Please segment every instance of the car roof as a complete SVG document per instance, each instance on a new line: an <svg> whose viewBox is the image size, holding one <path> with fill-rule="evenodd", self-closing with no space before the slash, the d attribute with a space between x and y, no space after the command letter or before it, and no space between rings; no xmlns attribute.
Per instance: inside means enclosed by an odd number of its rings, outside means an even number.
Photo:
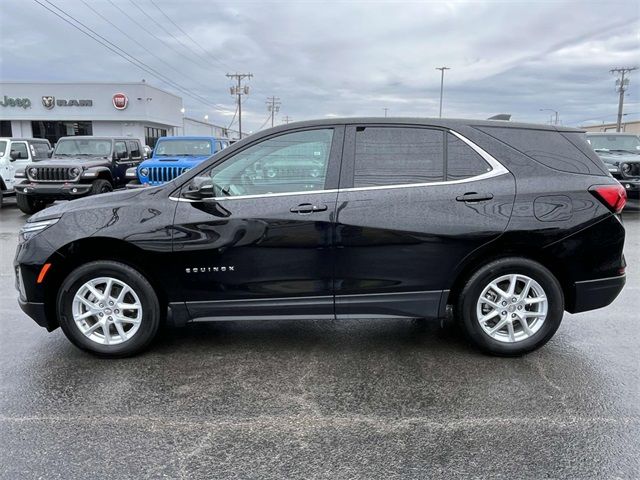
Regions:
<svg viewBox="0 0 640 480"><path fill-rule="evenodd" d="M139 138L127 137L103 136L81 135L76 135L74 136L70 136L60 137L58 141L60 140L73 139L84 139L107 140L117 140L128 141L126 140L135 141L139 141Z"/></svg>
<svg viewBox="0 0 640 480"><path fill-rule="evenodd" d="M626 132L587 132L587 136L635 136L635 137L639 136L638 134Z"/></svg>
<svg viewBox="0 0 640 480"><path fill-rule="evenodd" d="M19 141L40 142L45 142L49 143L50 142L46 139L40 138L26 137L22 138L16 137L0 137L0 140L5 141Z"/></svg>
<svg viewBox="0 0 640 480"><path fill-rule="evenodd" d="M226 140L228 139L222 137L218 138L219 137L205 136L166 136L158 138L158 141L173 140L212 140L216 141L221 140Z"/></svg>
<svg viewBox="0 0 640 480"><path fill-rule="evenodd" d="M410 125L431 126L452 129L468 126L475 127L496 127L522 129L529 129L555 131L570 132L584 132L584 130L569 127L541 124L515 122L500 120L458 119L449 119L410 117L388 118L390 117L345 117L341 118L333 118L294 122L279 126L274 128L274 130L286 130L292 128L301 128L315 126L331 125L368 124L391 125Z"/></svg>

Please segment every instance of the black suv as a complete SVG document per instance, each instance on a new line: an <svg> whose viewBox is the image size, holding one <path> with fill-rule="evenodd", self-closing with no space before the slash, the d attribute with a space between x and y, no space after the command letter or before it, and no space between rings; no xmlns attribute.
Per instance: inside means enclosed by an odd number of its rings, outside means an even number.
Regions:
<svg viewBox="0 0 640 480"><path fill-rule="evenodd" d="M335 119L290 124L255 134L237 143L163 186L108 194L57 205L31 217L22 230L14 266L22 309L49 331L59 327L78 347L106 356L127 356L149 345L162 322L181 326L193 321L262 318L439 318L452 313L475 344L493 354L518 355L544 345L559 327L564 311L579 312L606 306L614 300L625 284L624 229L618 215L625 203L625 191L604 166L578 130L492 121L394 119Z"/></svg>
<svg viewBox="0 0 640 480"><path fill-rule="evenodd" d="M587 140L611 173L626 189L629 197L637 199L640 199L640 137L634 134L606 132L608 133L587 133Z"/></svg>
<svg viewBox="0 0 640 480"><path fill-rule="evenodd" d="M126 185L125 173L128 168L137 166L143 159L140 140L129 138L81 136L59 138L51 159L29 164L20 172L15 174L24 180L14 186L18 206L23 213L32 214L43 209L56 200L68 200L85 196L109 192L118 187Z"/></svg>

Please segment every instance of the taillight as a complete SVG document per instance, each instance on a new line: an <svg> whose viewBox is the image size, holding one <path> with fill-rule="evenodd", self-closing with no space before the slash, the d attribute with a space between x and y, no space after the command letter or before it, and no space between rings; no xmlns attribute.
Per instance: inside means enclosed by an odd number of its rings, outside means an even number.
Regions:
<svg viewBox="0 0 640 480"><path fill-rule="evenodd" d="M626 204L627 196L625 188L619 184L613 185L598 185L590 187L589 191L607 206L613 213L620 213Z"/></svg>

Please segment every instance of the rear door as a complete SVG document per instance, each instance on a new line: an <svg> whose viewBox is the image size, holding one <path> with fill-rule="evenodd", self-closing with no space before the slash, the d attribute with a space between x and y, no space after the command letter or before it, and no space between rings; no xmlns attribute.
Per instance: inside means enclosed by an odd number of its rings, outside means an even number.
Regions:
<svg viewBox="0 0 640 480"><path fill-rule="evenodd" d="M366 314L428 317L437 316L442 293L451 287L457 266L471 252L498 237L506 228L514 201L515 183L511 174L487 154L457 134L444 129L415 126L356 125L347 129L336 220L336 251L335 276L336 314L341 317Z"/></svg>

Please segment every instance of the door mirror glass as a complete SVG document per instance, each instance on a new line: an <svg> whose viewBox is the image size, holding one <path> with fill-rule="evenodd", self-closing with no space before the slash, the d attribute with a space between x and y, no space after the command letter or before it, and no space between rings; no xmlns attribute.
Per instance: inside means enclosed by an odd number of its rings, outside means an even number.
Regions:
<svg viewBox="0 0 640 480"><path fill-rule="evenodd" d="M324 189L333 133L333 129L328 128L289 133L264 140L237 153L210 171L210 177L216 197L230 197L244 195L261 195L273 193L281 193L315 191Z"/></svg>
<svg viewBox="0 0 640 480"><path fill-rule="evenodd" d="M193 178L181 195L184 197L191 200L201 200L214 197L216 192L214 186L209 176L201 176Z"/></svg>

